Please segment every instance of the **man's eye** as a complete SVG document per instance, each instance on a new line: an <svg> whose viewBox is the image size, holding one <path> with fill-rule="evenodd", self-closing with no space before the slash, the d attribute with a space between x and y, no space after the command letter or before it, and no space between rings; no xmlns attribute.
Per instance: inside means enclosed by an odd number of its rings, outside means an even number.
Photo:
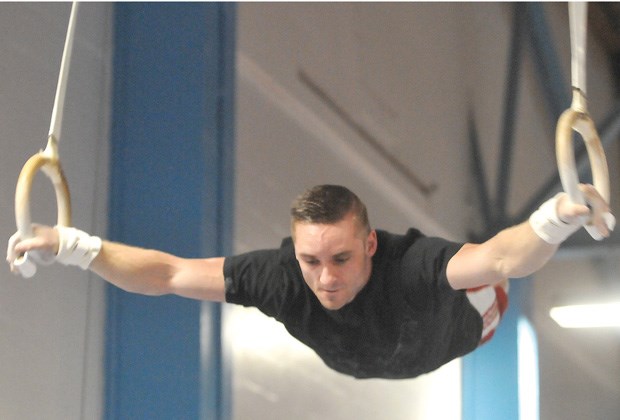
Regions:
<svg viewBox="0 0 620 420"><path fill-rule="evenodd" d="M346 263L349 259L350 258L337 258L334 260L336 264L341 265Z"/></svg>
<svg viewBox="0 0 620 420"><path fill-rule="evenodd" d="M306 264L313 266L315 266L319 264L319 261L317 260L305 260Z"/></svg>

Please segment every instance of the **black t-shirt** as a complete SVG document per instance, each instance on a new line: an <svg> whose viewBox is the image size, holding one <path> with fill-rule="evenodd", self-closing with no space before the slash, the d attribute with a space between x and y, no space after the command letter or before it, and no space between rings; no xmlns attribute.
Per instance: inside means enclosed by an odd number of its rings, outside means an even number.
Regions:
<svg viewBox="0 0 620 420"><path fill-rule="evenodd" d="M426 237L416 230L410 229L406 235L396 235L377 230L378 248L373 258L372 274L368 283L352 301L339 310L329 310L323 307L303 279L291 238L284 239L279 249L257 251L226 258L224 268L227 302L256 307L267 315L283 323L290 334L313 349L328 366L339 372L359 378L411 378L434 370L446 363L475 349L480 339L482 327L481 317L469 302L464 291L453 290L447 281L446 268L449 260L463 245L438 238Z"/></svg>

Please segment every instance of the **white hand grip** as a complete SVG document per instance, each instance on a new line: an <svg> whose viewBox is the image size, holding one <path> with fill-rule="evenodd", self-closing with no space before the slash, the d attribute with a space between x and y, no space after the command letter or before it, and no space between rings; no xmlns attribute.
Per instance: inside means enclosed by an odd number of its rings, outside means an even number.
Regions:
<svg viewBox="0 0 620 420"><path fill-rule="evenodd" d="M13 263L14 268L16 268L21 276L25 278L31 278L36 274L37 268L36 264L29 257L27 253L22 256L18 257Z"/></svg>

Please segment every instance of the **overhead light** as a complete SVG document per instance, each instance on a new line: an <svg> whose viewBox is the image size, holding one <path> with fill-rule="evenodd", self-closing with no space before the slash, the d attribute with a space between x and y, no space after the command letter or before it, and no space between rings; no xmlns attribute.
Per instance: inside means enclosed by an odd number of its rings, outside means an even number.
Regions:
<svg viewBox="0 0 620 420"><path fill-rule="evenodd" d="M524 317L520 317L517 324L518 374L518 381L519 419L536 420L540 418L539 414L540 410L539 397L539 371L538 346L535 331L528 319Z"/></svg>
<svg viewBox="0 0 620 420"><path fill-rule="evenodd" d="M620 327L620 301L613 303L587 304L555 307L550 310L550 315L561 327L568 328L589 328L612 327Z"/></svg>

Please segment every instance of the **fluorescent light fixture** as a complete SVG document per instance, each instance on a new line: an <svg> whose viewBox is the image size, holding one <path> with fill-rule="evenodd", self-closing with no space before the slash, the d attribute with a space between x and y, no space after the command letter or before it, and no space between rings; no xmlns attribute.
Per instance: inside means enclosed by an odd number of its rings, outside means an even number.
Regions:
<svg viewBox="0 0 620 420"><path fill-rule="evenodd" d="M589 304L555 307L550 310L550 315L561 327L568 328L586 328L609 327L620 327L620 301L613 303Z"/></svg>
<svg viewBox="0 0 620 420"><path fill-rule="evenodd" d="M517 326L518 348L518 384L519 420L539 420L539 391L538 348L536 334L530 322L524 317L520 317Z"/></svg>

